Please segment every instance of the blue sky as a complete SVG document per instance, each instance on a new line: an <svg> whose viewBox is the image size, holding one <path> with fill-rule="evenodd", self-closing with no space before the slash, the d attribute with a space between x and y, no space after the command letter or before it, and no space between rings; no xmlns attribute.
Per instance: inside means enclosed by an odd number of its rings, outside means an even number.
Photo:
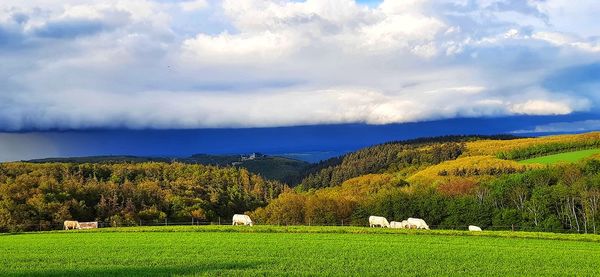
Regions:
<svg viewBox="0 0 600 277"><path fill-rule="evenodd" d="M64 155L82 152L67 151L53 134L52 130L67 130L73 134L85 133L89 130L122 130L136 132L143 130L195 130L236 129L245 130L295 130L293 126L322 126L323 138L330 135L327 126L365 126L372 132L406 124L426 135L427 122L466 123L454 119L507 120L542 117L548 120L525 126L514 124L502 132L529 133L533 131L570 132L598 129L597 116L600 112L600 24L596 24L600 8L595 0L568 1L564 0L529 1L511 0L395 0L375 1L331 0L175 0L42 0L0 1L0 132L0 155L8 156L1 149L16 149L14 134L29 135L26 141L47 145L50 140L57 151L36 152ZM353 145L376 142L399 136L381 135ZM469 133L498 131L483 124ZM190 147L196 152L210 152L212 145ZM101 154L112 150L87 145ZM297 149L304 149L305 140L297 140ZM241 151L249 147L230 147L228 151ZM295 151L293 146L280 151ZM233 138L229 144L240 144Z"/></svg>

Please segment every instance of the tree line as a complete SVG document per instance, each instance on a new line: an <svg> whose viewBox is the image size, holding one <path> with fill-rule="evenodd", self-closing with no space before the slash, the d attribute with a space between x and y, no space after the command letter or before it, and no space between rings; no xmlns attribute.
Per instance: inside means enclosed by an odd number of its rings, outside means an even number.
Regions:
<svg viewBox="0 0 600 277"><path fill-rule="evenodd" d="M199 220L216 221L219 217L228 218L235 213L242 213L263 206L276 197L287 187L278 181L266 180L243 169L232 167L221 167L175 163L154 163L84 164L54 163L39 164L23 163L2 163L0 167L0 231L47 230L61 224L64 220L73 219L81 221L106 221L115 226L137 224L139 220L152 221L160 221L166 218L187 221L193 218Z"/></svg>

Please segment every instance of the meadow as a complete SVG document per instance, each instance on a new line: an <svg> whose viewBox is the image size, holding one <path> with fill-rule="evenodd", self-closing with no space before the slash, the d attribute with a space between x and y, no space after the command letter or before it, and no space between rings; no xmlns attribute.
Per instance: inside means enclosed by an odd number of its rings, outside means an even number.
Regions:
<svg viewBox="0 0 600 277"><path fill-rule="evenodd" d="M525 164L538 164L549 165L558 163L563 162L576 162L594 155L600 153L600 149L586 149L588 150L583 150L563 153L538 157L521 161L518 163Z"/></svg>
<svg viewBox="0 0 600 277"><path fill-rule="evenodd" d="M273 274L294 275L522 275L600 275L600 236L514 232L492 232L472 233L457 231L429 231L374 229L359 227L300 227L255 226L250 228L218 226L188 226L184 227L150 227L112 228L84 231L68 231L9 234L0 235L0 275L54 276L75 275L113 276L118 275L137 276L160 275L257 275Z"/></svg>

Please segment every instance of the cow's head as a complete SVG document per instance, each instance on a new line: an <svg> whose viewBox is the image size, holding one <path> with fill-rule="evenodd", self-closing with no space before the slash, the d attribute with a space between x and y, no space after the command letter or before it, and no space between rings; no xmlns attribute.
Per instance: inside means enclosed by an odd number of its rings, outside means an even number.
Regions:
<svg viewBox="0 0 600 277"><path fill-rule="evenodd" d="M253 222L251 220L248 224L249 226L253 226Z"/></svg>

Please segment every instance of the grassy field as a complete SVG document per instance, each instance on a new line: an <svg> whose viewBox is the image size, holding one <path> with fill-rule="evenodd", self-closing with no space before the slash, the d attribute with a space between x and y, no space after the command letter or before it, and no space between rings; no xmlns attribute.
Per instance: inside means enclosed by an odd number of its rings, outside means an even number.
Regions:
<svg viewBox="0 0 600 277"><path fill-rule="evenodd" d="M540 157L520 161L520 163L525 164L555 164L561 162L576 162L583 159L599 153L600 153L600 149L587 149L589 150L584 150L557 154Z"/></svg>
<svg viewBox="0 0 600 277"><path fill-rule="evenodd" d="M98 276L117 275L258 275L273 274L296 275L460 275L600 275L600 236L535 233L490 232L474 233L454 231L416 231L362 228L358 227L284 227L256 226L251 228L237 227L204 226L200 227L151 227L107 229L89 231L51 232L0 235L0 275L55 275L94 275Z"/></svg>

